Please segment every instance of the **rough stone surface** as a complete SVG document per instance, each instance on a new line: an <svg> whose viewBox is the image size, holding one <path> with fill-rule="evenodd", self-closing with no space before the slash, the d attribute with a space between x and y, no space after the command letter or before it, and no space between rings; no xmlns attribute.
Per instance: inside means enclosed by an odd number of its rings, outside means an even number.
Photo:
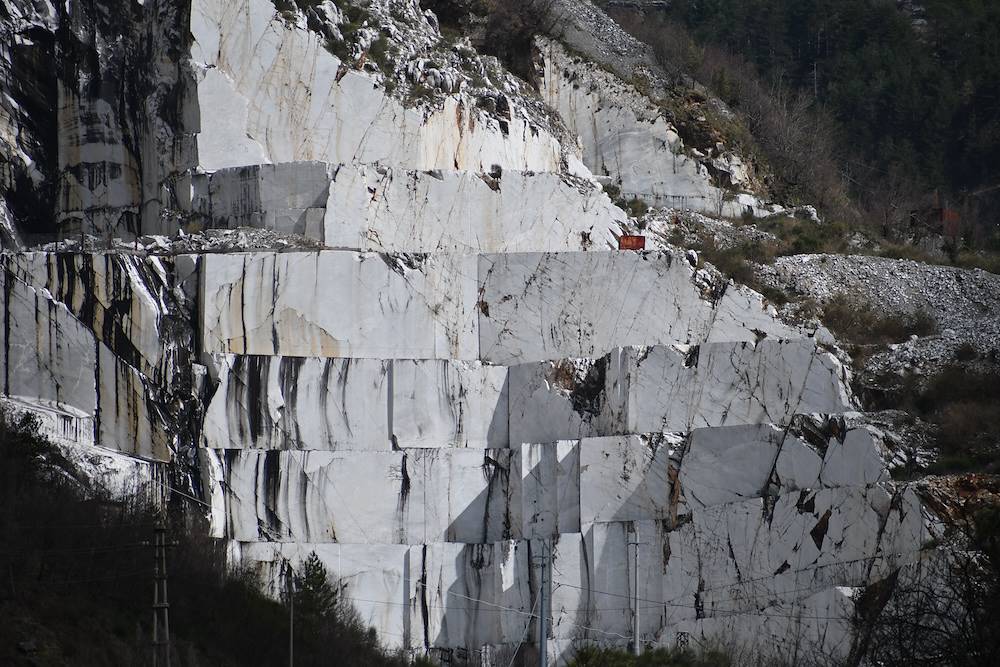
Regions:
<svg viewBox="0 0 1000 667"><path fill-rule="evenodd" d="M308 237L330 247L393 252L513 252L537 250L561 251L594 249L605 250L617 244L612 232L624 225L626 216L593 182L563 174L498 170L495 176L464 171L422 171L367 165L329 165L318 162L294 162L223 169L194 178L193 208L213 227L252 227Z"/></svg>
<svg viewBox="0 0 1000 667"><path fill-rule="evenodd" d="M570 130L580 136L583 149L583 163L595 174L608 177L626 198L637 197L651 206L669 206L734 217L744 215L765 216L774 212L775 208L764 204L749 191L750 179L740 159L732 153L721 154L704 164L688 149L663 111L646 96L614 74L571 55L558 42L542 39L540 43L543 65L541 92L546 102L557 111Z"/></svg>
<svg viewBox="0 0 1000 667"><path fill-rule="evenodd" d="M285 575L314 550L382 644L452 664L507 665L532 658L543 560L551 563L549 657L559 665L585 642L628 647L637 610L639 642L647 647L731 640L765 658L842 657L851 644L854 594L923 556L936 528L912 487L889 480L887 467L922 452L898 433L891 418L854 412L848 369L826 330L785 323L761 295L726 279L677 246L694 227L718 240L766 240L753 230L691 214L678 226L664 213L628 220L597 184L620 180L623 192L717 213L766 212L750 194L757 178L724 146L695 154L644 97L623 82L638 72L662 88L650 55L590 2L556 2L564 41L614 70L618 78L545 42L540 97L464 38L454 39L414 0L297 3L147 0L128 12L105 11L107 2L9 1L0 15L0 240L9 251L0 256L4 401L35 413L78 471L113 493L147 494L166 482L206 501L212 534L228 543L231 565L252 567L275 595ZM855 258L781 258L768 270L776 286L821 300L846 286L892 308L933 310L953 335L992 345L993 328L974 326L976 309L995 314L997 286L988 274ZM617 251L622 232L647 233L649 252ZM744 193L728 199L719 185Z"/></svg>
<svg viewBox="0 0 1000 667"><path fill-rule="evenodd" d="M479 113L473 100L457 95L446 96L440 109L408 108L387 93L374 76L345 67L339 58L326 50L322 36L303 27L286 23L269 0L252 0L237 4L214 0L193 0L191 13L192 57L196 73L198 105L203 111L198 145L199 165L208 170L259 163L319 160L335 163L384 163L418 169L464 169L488 172L494 164L504 169L558 171L562 160L558 139L516 114L505 121L506 131L498 119Z"/></svg>

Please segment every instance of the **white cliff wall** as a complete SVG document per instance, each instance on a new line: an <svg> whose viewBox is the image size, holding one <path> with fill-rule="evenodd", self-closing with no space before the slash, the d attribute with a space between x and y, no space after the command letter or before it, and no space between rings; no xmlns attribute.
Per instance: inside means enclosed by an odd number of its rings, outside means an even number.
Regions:
<svg viewBox="0 0 1000 667"><path fill-rule="evenodd" d="M720 188L704 163L706 156L696 157L685 149L684 143L661 109L633 86L609 71L571 54L555 40L538 39L542 62L541 93L547 104L557 111L569 129L580 137L583 150L583 162L594 174L608 177L626 198L637 197L650 205L696 210L714 215L738 217L748 212L753 215L768 215L775 209L765 205L745 189L749 184L745 169L735 154L709 161L716 173L725 173L732 189Z"/></svg>
<svg viewBox="0 0 1000 667"><path fill-rule="evenodd" d="M343 582L363 615L391 646L454 656L483 648L490 659L511 660L530 616L540 593L532 558L546 553L553 560L551 657L565 659L580 642L627 645L637 603L642 643L671 645L690 634L702 641L728 637L769 656L802 650L844 657L851 643L852 592L885 577L892 568L917 558L926 528L914 494L889 482L879 435L836 416L852 410L845 369L804 332L780 323L748 292L707 288L684 260L664 253L514 253L461 258L450 254L392 255L327 252L206 256L200 258L203 348L219 354L220 384L206 411L203 460L214 534L230 540L233 557L255 566L276 587L281 568L314 550ZM369 328L353 332L313 303L334 304L340 297L316 286L352 285L351 300L332 309ZM420 317L427 336L390 337L398 317ZM379 270L338 279L326 267L361 265ZM435 344L433 331L460 331L459 346ZM305 321L327 333L302 339ZM356 309L382 298L377 312ZM454 266L477 266L474 275L454 271ZM642 600L631 594L637 576ZM377 567L359 571L369 557Z"/></svg>
<svg viewBox="0 0 1000 667"><path fill-rule="evenodd" d="M178 432L167 407L172 397L185 391L178 367L183 368L188 360L171 343L188 344L189 339L159 338L157 325L167 309L151 298L150 284L140 278L155 275L156 259L149 262L116 256L32 254L2 255L4 304L3 365L4 394L29 404L66 413L82 421L73 440L164 462L178 446Z"/></svg>
<svg viewBox="0 0 1000 667"><path fill-rule="evenodd" d="M591 181L560 173L495 170L495 175L449 170L422 171L376 165L330 165L319 162L296 162L222 169L193 178L193 208L212 227L256 227L305 236L331 247L394 252L497 252L586 250L614 248L627 216Z"/></svg>
<svg viewBox="0 0 1000 667"><path fill-rule="evenodd" d="M191 30L195 40L191 52L198 78L197 93L202 115L198 143L199 165L208 170L258 163L315 160L337 163L382 163L420 169L458 169L488 172L495 164L504 169L559 171L561 160L559 141L514 111L502 129L500 121L476 108L474 101L459 94L447 96L441 109L408 108L384 90L373 77L348 68L325 48L321 35L283 20L269 0L248 0L237 4L220 0L192 0Z"/></svg>

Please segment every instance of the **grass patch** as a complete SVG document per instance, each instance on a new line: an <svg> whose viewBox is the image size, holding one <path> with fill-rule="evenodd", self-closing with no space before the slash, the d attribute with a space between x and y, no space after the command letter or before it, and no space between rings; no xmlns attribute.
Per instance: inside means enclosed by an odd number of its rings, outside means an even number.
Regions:
<svg viewBox="0 0 1000 667"><path fill-rule="evenodd" d="M751 241L727 248L718 248L711 236L695 246L701 260L710 262L723 274L734 281L745 285L758 292L773 305L782 306L790 301L789 296L781 289L764 284L757 278L754 267L755 264L771 264L776 256L776 245L759 241Z"/></svg>
<svg viewBox="0 0 1000 667"><path fill-rule="evenodd" d="M957 254L952 263L956 266L969 269L978 268L1000 276L1000 252L991 251L979 252L972 252L962 251Z"/></svg>
<svg viewBox="0 0 1000 667"><path fill-rule="evenodd" d="M937 332L937 323L930 314L922 310L907 314L887 314L879 312L869 304L845 295L838 295L829 301L823 308L822 321L838 338L853 345L868 346L876 346L902 342L908 339L911 335L926 336Z"/></svg>
<svg viewBox="0 0 1000 667"><path fill-rule="evenodd" d="M935 426L933 442L939 457L929 472L940 473L979 472L1000 473L1000 371L973 369L958 363L952 363L930 377L907 375L903 379L881 378L879 384L888 388L873 393L869 391L868 402L873 409L901 409L916 415Z"/></svg>
<svg viewBox="0 0 1000 667"><path fill-rule="evenodd" d="M413 107L430 102L435 99L435 93L433 89L422 82L419 82L412 85L405 96L404 105L409 107Z"/></svg>
<svg viewBox="0 0 1000 667"><path fill-rule="evenodd" d="M813 221L790 216L776 216L753 221L757 228L775 236L780 240L774 252L779 256L822 253L841 254L847 251L847 240L852 229L847 225L839 222L826 222L818 224ZM743 221L733 221L738 224Z"/></svg>

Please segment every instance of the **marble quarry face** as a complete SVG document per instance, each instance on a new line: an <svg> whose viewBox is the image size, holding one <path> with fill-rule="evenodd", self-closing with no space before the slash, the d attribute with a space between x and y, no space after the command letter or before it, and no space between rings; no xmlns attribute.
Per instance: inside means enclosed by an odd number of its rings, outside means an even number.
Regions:
<svg viewBox="0 0 1000 667"><path fill-rule="evenodd" d="M547 104L557 112L572 132L581 137L583 163L595 174L605 175L628 198L636 197L650 205L694 210L712 215L732 217L769 215L778 209L751 194L748 170L738 155L728 153L711 158L688 151L676 128L659 107L632 85L621 80L615 75L572 54L558 42L545 38L538 38L542 61L540 91Z"/></svg>
<svg viewBox="0 0 1000 667"><path fill-rule="evenodd" d="M549 658L562 665L581 644L662 646L726 640L765 656L845 656L852 647L854 596L922 555L929 522L913 489L889 478L881 432L863 424L839 353L816 332L781 320L761 295L694 266L677 250L618 251L617 239L628 220L587 169L620 183L622 191L666 204L731 215L768 212L755 198L725 198L701 162L685 154L671 126L598 68L576 60L554 42L542 44L540 101L497 90L511 106L502 118L462 88L421 107L404 104L375 72L342 62L306 22L285 20L269 0L190 0L178 16L184 37L165 55L150 113L176 99L177 117L158 116L145 143L108 130L103 147L87 124L116 123L114 108L103 116L69 104L60 110L82 152L65 158L115 172L113 180L81 179L64 188L62 215L109 237L139 237L136 219L174 238L86 251L65 235L62 249L4 251L0 256L4 400L40 415L48 432L79 452L100 454L92 472L121 493L170 472L206 504L212 535L226 543L230 562L258 572L263 588L277 596L284 571L315 551L383 645L458 663L509 664L522 641L537 648L543 561L551 566L545 587ZM281 248L210 245L223 232L286 239ZM524 110L545 101L554 112L549 127ZM371 7L386 14L403 0L375 0ZM421 29L434 44L441 36L425 17Z"/></svg>

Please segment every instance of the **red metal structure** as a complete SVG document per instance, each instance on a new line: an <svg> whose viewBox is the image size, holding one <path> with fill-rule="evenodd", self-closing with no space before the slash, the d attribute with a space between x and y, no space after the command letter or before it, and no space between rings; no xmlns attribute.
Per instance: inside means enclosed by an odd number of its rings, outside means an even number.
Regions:
<svg viewBox="0 0 1000 667"><path fill-rule="evenodd" d="M619 250L645 250L645 237L641 235L623 235L619 237Z"/></svg>

